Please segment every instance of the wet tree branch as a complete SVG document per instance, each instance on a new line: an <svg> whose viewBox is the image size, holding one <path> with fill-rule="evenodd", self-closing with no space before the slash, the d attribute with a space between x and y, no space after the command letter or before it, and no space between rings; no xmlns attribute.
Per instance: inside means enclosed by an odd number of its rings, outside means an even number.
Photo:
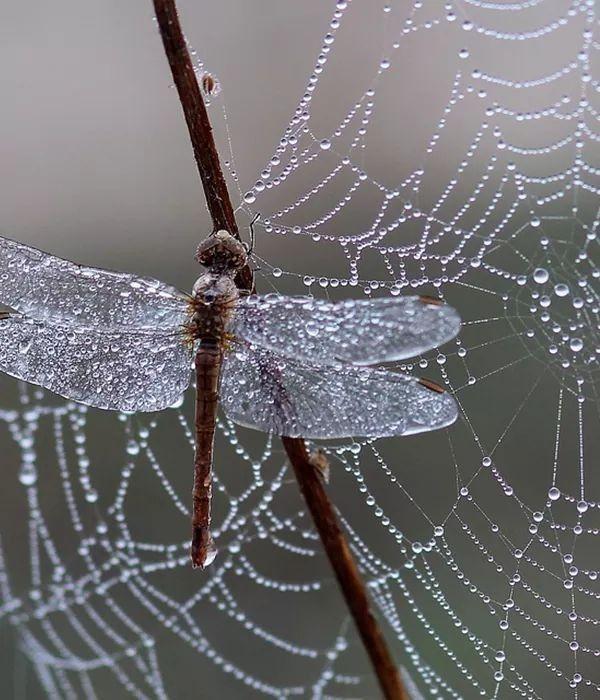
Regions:
<svg viewBox="0 0 600 700"><path fill-rule="evenodd" d="M376 618L372 613L366 589L320 475L310 461L304 440L295 438L282 438L283 444L312 517L372 664L384 696L389 700L409 700ZM153 0L157 20L165 51L183 110L208 207L215 229L225 229L239 237L233 209L217 152L208 115L178 17L175 0ZM253 291L253 273L247 266L235 280L240 288Z"/></svg>
<svg viewBox="0 0 600 700"><path fill-rule="evenodd" d="M190 139L202 184L207 205L215 230L223 229L239 236L233 208L221 167L207 111L185 38L179 20L175 0L152 0L163 44L188 128ZM240 274L236 280L238 286L246 290L252 289L253 274L248 266Z"/></svg>
<svg viewBox="0 0 600 700"><path fill-rule="evenodd" d="M372 612L366 588L325 488L322 477L310 461L304 440L296 438L282 437L282 441L294 470L295 475L345 599L375 671L384 696L389 700L410 700L402 685L399 673L377 621Z"/></svg>

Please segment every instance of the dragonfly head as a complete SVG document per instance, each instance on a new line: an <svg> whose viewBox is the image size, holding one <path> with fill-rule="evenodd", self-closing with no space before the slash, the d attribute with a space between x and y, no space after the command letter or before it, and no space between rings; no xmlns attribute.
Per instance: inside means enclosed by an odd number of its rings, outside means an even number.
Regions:
<svg viewBox="0 0 600 700"><path fill-rule="evenodd" d="M237 239L225 230L220 230L203 241L198 247L195 257L198 262L212 272L223 274L234 274L246 265L248 260L248 254L243 244Z"/></svg>

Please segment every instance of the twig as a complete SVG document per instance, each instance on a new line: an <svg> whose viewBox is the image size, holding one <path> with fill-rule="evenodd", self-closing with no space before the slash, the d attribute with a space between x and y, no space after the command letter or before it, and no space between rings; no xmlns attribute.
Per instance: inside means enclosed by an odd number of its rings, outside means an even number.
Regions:
<svg viewBox="0 0 600 700"><path fill-rule="evenodd" d="M385 698L396 700L409 700L407 694L403 688L399 673L377 622L371 610L365 586L335 513L333 505L329 499L324 486L322 477L310 461L304 440L295 438L281 437L282 441L330 562L333 568L351 613L354 619L366 650L369 655Z"/></svg>
<svg viewBox="0 0 600 700"><path fill-rule="evenodd" d="M202 183L208 208L215 230L223 229L239 237L238 229L226 182L221 168L209 118L178 16L175 0L152 0L164 48L186 121L195 158ZM252 290L253 271L247 266L241 271L236 280L237 285L246 290Z"/></svg>
<svg viewBox="0 0 600 700"><path fill-rule="evenodd" d="M385 698L389 700L409 700L382 633L371 610L366 589L320 477L314 466L310 463L304 440L297 438L281 438L314 522L373 666ZM219 160L209 119L178 17L175 0L153 0L156 15L163 43L186 120L208 207L215 229L225 229L239 237L233 209ZM253 290L253 273L247 266L236 281L244 289Z"/></svg>

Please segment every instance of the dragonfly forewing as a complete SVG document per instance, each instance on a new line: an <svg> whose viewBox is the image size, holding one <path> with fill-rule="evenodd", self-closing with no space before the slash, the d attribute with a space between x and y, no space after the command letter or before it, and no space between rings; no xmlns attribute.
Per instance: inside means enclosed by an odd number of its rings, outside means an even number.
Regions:
<svg viewBox="0 0 600 700"><path fill-rule="evenodd" d="M178 290L157 280L125 273L78 265L9 239L0 236L0 303L39 321L67 322L100 328L176 328L185 322L188 312L186 296Z"/></svg>
<svg viewBox="0 0 600 700"><path fill-rule="evenodd" d="M231 332L237 337L291 358L304 358L322 365L341 362L358 365L366 365L405 359L420 354L445 343L457 335L460 327L460 317L452 307L434 302L430 298L416 296L331 302L310 297L288 297L269 295L261 297L250 297L239 302Z"/></svg>
<svg viewBox="0 0 600 700"><path fill-rule="evenodd" d="M395 372L345 365L320 365L279 355L256 345L234 350L226 356L223 370L221 399L224 410L231 420L242 425L284 436L329 439L353 436L376 437L405 435L442 428L456 421L458 411L456 403L450 394L424 386L416 378Z"/></svg>

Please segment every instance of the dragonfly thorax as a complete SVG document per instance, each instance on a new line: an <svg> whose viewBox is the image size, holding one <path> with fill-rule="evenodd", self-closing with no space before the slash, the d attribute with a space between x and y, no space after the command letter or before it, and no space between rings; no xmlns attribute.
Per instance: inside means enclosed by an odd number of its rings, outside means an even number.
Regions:
<svg viewBox="0 0 600 700"><path fill-rule="evenodd" d="M199 245L195 256L197 261L212 272L220 274L234 275L247 264L248 254L244 245L236 238L224 230L220 230L206 239Z"/></svg>
<svg viewBox="0 0 600 700"><path fill-rule="evenodd" d="M230 301L236 299L238 295L236 286L232 278L226 274L219 274L212 272L207 272L199 277L194 284L192 290L192 295L196 304L202 304L208 306L225 301Z"/></svg>
<svg viewBox="0 0 600 700"><path fill-rule="evenodd" d="M234 306L239 294L232 277L227 274L217 274L213 272L208 272L198 278L193 287L192 293L193 301L193 312L189 328L194 338L211 338L219 341L223 336Z"/></svg>

